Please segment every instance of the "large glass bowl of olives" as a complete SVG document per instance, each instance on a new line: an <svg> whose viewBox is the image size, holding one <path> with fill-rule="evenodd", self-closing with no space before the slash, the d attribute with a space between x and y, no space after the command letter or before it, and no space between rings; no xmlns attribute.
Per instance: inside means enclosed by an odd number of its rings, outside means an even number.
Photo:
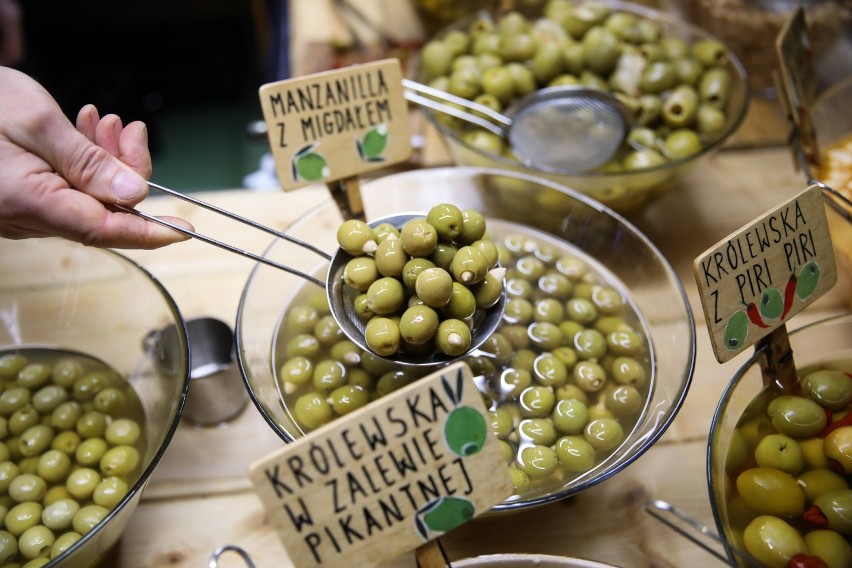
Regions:
<svg viewBox="0 0 852 568"><path fill-rule="evenodd" d="M498 328L478 349L464 356L488 407L491 431L498 438L515 486L514 495L494 509L502 512L562 499L615 475L655 443L675 417L689 388L694 364L695 340L692 314L680 282L665 258L641 233L620 216L591 199L545 179L507 170L452 167L426 169L382 177L362 184L361 193L368 221L403 212L426 212L437 204L451 203L463 211L476 211L486 219L486 238L496 246L501 267L505 269L506 310ZM247 282L239 305L236 329L238 362L257 409L286 443L434 370L400 365L352 345L330 315L324 289L299 277L258 264ZM331 252L336 250L335 230L344 222L330 199L293 224L286 232ZM269 258L307 269L323 280L328 264L279 239L265 253ZM536 211L517 206L531 197L542 206Z"/></svg>
<svg viewBox="0 0 852 568"><path fill-rule="evenodd" d="M103 563L118 540L139 502L143 490L164 453L178 425L189 382L189 357L184 321L170 295L152 275L122 254L58 239L0 240L0 434L0 565L89 568Z"/></svg>
<svg viewBox="0 0 852 568"><path fill-rule="evenodd" d="M848 314L819 321L795 330L788 335L800 381L786 388L770 378L764 378L761 367L767 351L758 348L736 373L717 406L710 432L707 463L710 497L716 522L733 565L798 566L850 566L852 561L852 417L852 317Z"/></svg>
<svg viewBox="0 0 852 568"><path fill-rule="evenodd" d="M624 104L629 120L628 131L617 153L605 164L580 174L523 165L502 138L480 127L436 111L424 110L439 132L455 164L514 169L545 177L588 195L622 214L634 212L671 187L674 182L704 157L720 147L737 130L747 111L749 95L746 73L739 60L709 33L668 13L617 0L549 0L545 2L517 3L517 9L497 17L485 10L450 25L423 46L418 73L419 82L501 112L509 112L511 105L530 93L548 87L576 85L606 91Z"/></svg>

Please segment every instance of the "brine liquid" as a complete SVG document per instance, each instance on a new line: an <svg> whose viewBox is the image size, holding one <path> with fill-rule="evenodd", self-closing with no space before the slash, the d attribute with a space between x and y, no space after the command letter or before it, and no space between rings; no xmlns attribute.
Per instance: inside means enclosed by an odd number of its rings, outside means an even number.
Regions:
<svg viewBox="0 0 852 568"><path fill-rule="evenodd" d="M466 357L492 416L492 431L499 436L516 486L515 500L546 494L574 479L579 481L593 475L620 447L644 413L654 384L653 352L646 327L624 285L595 260L560 239L519 224L488 219L488 236L501 250L501 263L506 269L510 304L498 331L478 352ZM298 289L282 316L273 344L273 366L281 403L301 430L294 437L339 416L333 410L338 392L319 389L314 378L290 382L282 369L295 355L308 360L311 369L335 367L347 384L356 384L368 392L368 402L426 375L429 371L413 367L405 368L356 348L332 321L323 290L307 283ZM584 455L566 465L559 460L555 449L566 435L587 451L590 445L580 441L596 435L601 437L591 455ZM570 427L565 429L565 420L552 419L560 400L579 399L583 404L572 403L586 418L569 417ZM627 406L609 401L615 390L631 389ZM529 407L532 392L545 396L546 411ZM629 373L617 373L621 381L614 379L613 366L628 359ZM612 332L630 339L619 345L608 342ZM592 345L577 346L578 329ZM311 315L296 321L295 313Z"/></svg>

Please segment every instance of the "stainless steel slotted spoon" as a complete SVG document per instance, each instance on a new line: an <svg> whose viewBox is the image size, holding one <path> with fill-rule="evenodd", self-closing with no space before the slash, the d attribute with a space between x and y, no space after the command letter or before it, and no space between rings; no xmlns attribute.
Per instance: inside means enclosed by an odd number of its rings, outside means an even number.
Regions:
<svg viewBox="0 0 852 568"><path fill-rule="evenodd" d="M358 292L343 284L343 271L352 256L339 247L332 256L318 247L294 237L193 197L148 181L149 187L188 202L306 249L328 261L329 265L326 279L322 280L310 274L224 242L204 234L193 231L136 209L118 206L120 210L172 229L182 234L297 276L325 289L332 315L345 335L365 351L371 351L365 339L365 323L358 316L355 310L355 302ZM477 310L471 325L471 344L468 352L478 349L498 328L505 308L506 296L505 290L497 303L486 310ZM398 353L385 358L404 365L425 367L446 364L461 357L453 357L437 352L428 354ZM373 228L383 223L389 223L398 228L410 219L426 217L425 213L414 212L396 214L375 219L369 223Z"/></svg>

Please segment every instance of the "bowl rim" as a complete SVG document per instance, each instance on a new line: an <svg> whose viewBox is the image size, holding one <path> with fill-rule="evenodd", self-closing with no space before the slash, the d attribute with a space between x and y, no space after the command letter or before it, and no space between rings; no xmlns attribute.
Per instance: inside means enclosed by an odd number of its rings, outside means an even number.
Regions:
<svg viewBox="0 0 852 568"><path fill-rule="evenodd" d="M675 160L669 160L659 165L641 169L615 172L599 171L576 173L554 169L539 168L487 152L469 144L457 135L455 131L437 120L434 112L424 108L422 112L433 126L446 139L481 157L506 167L527 170L536 174L563 176L567 178L604 180L667 171L697 160L716 151L738 130L747 116L753 91L748 82L748 73L744 65L736 55L728 47L727 54L731 65L735 70L743 89L742 106L726 131L704 147L700 152ZM674 26L700 37L722 41L713 34L671 13L620 0L598 0L611 8L615 8ZM494 18L488 11L479 11L446 26L426 41L438 39L464 22L470 22L483 17Z"/></svg>
<svg viewBox="0 0 852 568"><path fill-rule="evenodd" d="M655 428L651 434L644 436L629 454L608 470L590 478L579 487L559 490L548 494L528 499L502 503L493 507L487 514L508 512L536 507L564 499L606 480L630 465L658 441L678 415L691 386L695 367L697 348L694 314L682 281L668 260L651 240L624 216L589 196L546 178L520 171L470 166L444 166L410 170L383 177L399 180L405 177L425 174L440 177L446 174L461 176L485 175L520 179L556 190L604 215L608 215L646 246L658 260L669 280L675 287L683 307L689 332L688 343L687 365L682 371L681 386L676 400L671 401L665 420L655 421ZM241 334L243 306L256 273L263 267L258 262L252 269L241 293L236 322L236 346L237 358L242 377L251 399L265 421L286 444L297 440L282 428L269 413L251 386L248 374L248 362L244 360L244 351ZM330 197L300 216L285 228L285 233L320 209L335 205ZM280 240L274 239L264 253L268 253ZM380 180L372 180L364 183L361 187L369 187L370 183Z"/></svg>
<svg viewBox="0 0 852 568"><path fill-rule="evenodd" d="M142 265L114 249L98 249L118 259L118 261L138 271L150 281L161 294L172 314L177 330L177 337L181 346L181 353L186 354L183 358L183 385L174 415L165 432L163 440L154 453L149 463L121 500L96 526L61 554L43 566L50 568L58 566L93 539L132 501L141 495L155 469L168 449L181 420L190 383L190 350L185 320L176 302L161 281ZM52 237L44 241L61 241L66 247L84 247L84 245L56 237ZM110 551L105 549L104 554Z"/></svg>
<svg viewBox="0 0 852 568"><path fill-rule="evenodd" d="M764 344L754 350L736 371L724 390L714 411L707 440L705 471L706 471L706 481L711 508L718 535L731 562L735 561L736 553L728 541L726 534L726 526L723 522L721 509L715 498L716 491L721 490L724 483L717 481L713 473L714 442L721 417L725 410L734 391L749 369L766 353L768 346ZM848 321L852 324L852 313L843 313L819 319L791 330L789 335L794 335L802 332L806 333L814 328L838 322Z"/></svg>

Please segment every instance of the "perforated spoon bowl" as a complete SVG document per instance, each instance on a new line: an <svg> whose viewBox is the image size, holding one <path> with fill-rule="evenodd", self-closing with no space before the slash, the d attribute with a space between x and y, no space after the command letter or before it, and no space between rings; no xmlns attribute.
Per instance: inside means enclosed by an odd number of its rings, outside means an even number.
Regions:
<svg viewBox="0 0 852 568"><path fill-rule="evenodd" d="M301 240L190 196L150 182L150 187L275 236L312 252L329 261L329 266L325 281L313 275L239 248L211 237L182 227L165 220L131 208L117 207L122 210L170 228L187 236L298 276L325 289L331 313L345 335L365 351L372 351L367 344L365 333L365 323L358 316L355 310L355 299L358 294L355 290L345 286L343 280L343 271L351 256L339 246L333 256L312 245ZM486 310L477 310L471 323L471 345L466 353L458 356L451 356L438 352L428 354L398 353L385 358L401 365L429 367L449 363L480 347L496 330L500 323L505 307L507 295L505 288L497 303ZM387 222L400 229L410 219L426 217L424 212L394 214L376 219L368 223L373 227Z"/></svg>
<svg viewBox="0 0 852 568"><path fill-rule="evenodd" d="M407 99L421 106L456 117L483 128L507 140L515 156L526 166L553 173L576 174L592 170L604 164L614 156L624 141L630 126L629 111L618 99L600 90L577 86L558 86L537 90L517 100L502 114L488 107L409 80L403 80Z"/></svg>

